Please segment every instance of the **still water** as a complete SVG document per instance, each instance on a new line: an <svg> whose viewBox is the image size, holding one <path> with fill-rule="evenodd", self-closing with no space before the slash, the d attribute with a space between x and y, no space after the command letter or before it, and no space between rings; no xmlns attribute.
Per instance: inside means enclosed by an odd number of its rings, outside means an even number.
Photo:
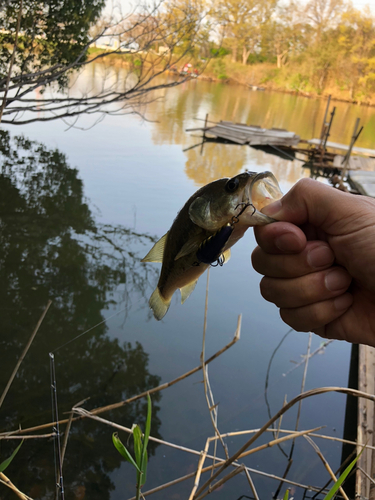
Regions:
<svg viewBox="0 0 375 500"><path fill-rule="evenodd" d="M176 293L169 311L161 323L153 319L146 303L158 280L159 264L142 264L140 260L157 240L167 231L180 207L197 188L215 179L248 170L257 171L272 170L285 193L301 177L310 175L299 161L290 161L248 147L210 143L184 151L200 141L198 132L185 132L187 128L200 126L207 112L212 120L224 119L269 127L287 128L305 138L318 137L326 102L271 92L250 92L241 86L229 86L200 81L191 81L160 94L147 108L145 121L134 115L110 116L92 128L92 117L82 117L77 125L83 129L70 128L62 121L1 128L0 227L1 388L5 386L16 362L49 299L53 302L0 410L0 432L51 422L50 366L48 353L54 351L60 419L65 417L72 406L89 397L82 407L89 409L115 403L175 378L200 364L207 277L203 275L191 297L182 306ZM223 433L259 428L282 406L285 397L289 401L300 392L305 364L299 365L307 351L309 335L292 331L280 320L276 308L262 299L259 292L259 277L253 270L249 259L255 242L251 229L233 249L231 261L223 267L210 269L207 327L206 359L231 341L236 329L238 314L242 314L241 339L209 366L209 377L218 412L218 429ZM111 440L112 428L89 419L72 424L64 462L65 499L116 500L131 498L135 493L135 472L114 449ZM152 436L198 451L203 450L207 438L214 434L203 389L200 372L153 396ZM6 475L31 498L50 499L55 497L54 456L52 439L26 440ZM335 341L309 360L304 390L322 386L347 386L351 346ZM330 394L303 401L297 429L325 426L322 434L342 438L346 400L344 395ZM148 477L144 491L195 471L199 457L151 441ZM375 110L338 103L331 140L348 143L357 115L366 127L357 145L374 148ZM302 438L296 441L288 478L299 483L323 486L329 478L324 467L310 445ZM280 449L276 447L249 456L244 462L256 471L283 476L291 447L290 441ZM125 426L145 423L145 401L141 400L100 416ZM210 496L217 499L253 498L246 475L240 474ZM340 442L315 439L334 470L340 465L341 446ZM191 479L147 498L188 499L193 483ZM261 498L270 498L280 483L255 472L251 475ZM101 79L100 65L85 74L79 85L94 87ZM298 406L283 416L282 428L295 430ZM16 447L15 442L0 441L0 463ZM246 440L243 436L225 439L232 455ZM0 484L0 498L11 499L13 494ZM310 351L316 351L322 340L313 335ZM302 498L303 490L293 489L294 498ZM51 426L39 432L51 433ZM64 345L86 331L79 339Z"/></svg>

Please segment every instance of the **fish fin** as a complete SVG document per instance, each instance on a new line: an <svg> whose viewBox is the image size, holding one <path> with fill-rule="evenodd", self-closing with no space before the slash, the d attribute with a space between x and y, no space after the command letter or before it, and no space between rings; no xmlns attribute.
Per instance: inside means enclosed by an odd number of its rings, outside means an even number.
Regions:
<svg viewBox="0 0 375 500"><path fill-rule="evenodd" d="M193 282L181 288L180 287L181 297L181 304L183 304L193 291L196 285L198 280L197 280Z"/></svg>
<svg viewBox="0 0 375 500"><path fill-rule="evenodd" d="M142 262L160 262L160 264L163 260L164 249L169 232L168 232L160 238L154 245L148 253L141 261Z"/></svg>
<svg viewBox="0 0 375 500"><path fill-rule="evenodd" d="M230 260L231 256L231 250L230 248L228 249L224 252L223 252L222 256L224 261L224 263L226 263Z"/></svg>
<svg viewBox="0 0 375 500"><path fill-rule="evenodd" d="M217 230L217 224L210 222L211 218L210 201L202 197L197 197L191 204L189 208L189 216L193 223L207 230Z"/></svg>
<svg viewBox="0 0 375 500"><path fill-rule="evenodd" d="M165 300L162 296L160 292L158 287L157 286L150 298L149 303L150 308L153 310L154 317L158 320L160 320L164 317L168 310L170 305L171 300Z"/></svg>
<svg viewBox="0 0 375 500"><path fill-rule="evenodd" d="M178 260L180 258L198 250L199 247L204 240L205 238L203 232L198 232L200 233L196 235L188 240L183 246L176 256L174 260Z"/></svg>

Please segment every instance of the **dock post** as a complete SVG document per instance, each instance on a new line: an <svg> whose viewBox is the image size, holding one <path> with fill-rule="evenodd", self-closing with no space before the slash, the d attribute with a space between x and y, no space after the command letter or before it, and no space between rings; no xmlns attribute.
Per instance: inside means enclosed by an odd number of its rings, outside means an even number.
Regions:
<svg viewBox="0 0 375 500"><path fill-rule="evenodd" d="M344 165L341 175L342 179L343 179L347 176L347 172L352 149L353 148L355 143L363 129L363 125L357 133L357 131L359 126L360 118L357 118L355 124L348 151L347 152L342 162Z"/></svg>
<svg viewBox="0 0 375 500"><path fill-rule="evenodd" d="M327 104L323 121L322 126L320 138L321 142L320 143L320 148L321 148L323 143L324 137L328 123L326 122L330 104L331 98L331 93L328 97Z"/></svg>
<svg viewBox="0 0 375 500"><path fill-rule="evenodd" d="M332 124L336 109L336 107L334 107L331 113L330 121L329 122L326 126L322 142L322 147L321 151L320 164L323 164L323 161L326 149L326 144L330 135L330 132Z"/></svg>

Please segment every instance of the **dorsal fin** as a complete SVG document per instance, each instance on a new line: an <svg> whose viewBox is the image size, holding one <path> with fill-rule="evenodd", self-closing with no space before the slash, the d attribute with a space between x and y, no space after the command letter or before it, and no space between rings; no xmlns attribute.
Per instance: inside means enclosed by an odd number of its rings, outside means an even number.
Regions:
<svg viewBox="0 0 375 500"><path fill-rule="evenodd" d="M142 262L160 262L160 264L163 260L164 250L167 239L169 232L168 232L160 238L154 245L148 253L141 261Z"/></svg>

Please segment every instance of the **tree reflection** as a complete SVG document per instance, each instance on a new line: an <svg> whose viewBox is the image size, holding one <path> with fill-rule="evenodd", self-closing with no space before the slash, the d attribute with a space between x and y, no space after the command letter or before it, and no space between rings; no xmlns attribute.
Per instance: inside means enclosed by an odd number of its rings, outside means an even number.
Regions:
<svg viewBox="0 0 375 500"><path fill-rule="evenodd" d="M48 150L42 144L19 137L12 138L8 132L0 130L0 303L1 319L0 356L2 367L0 374L0 391L2 391L23 348L48 300L53 300L52 305L0 411L0 431L36 425L51 421L48 352L104 320L102 311L112 306L114 293L121 287L121 299L126 312L133 296L140 297L145 307L149 273L157 272L140 263L139 253L154 240L151 236L120 226L101 225L96 222L84 197L83 186L76 169L70 168L64 155L56 150ZM148 357L140 344L121 343L106 336L107 328L104 323L59 351L56 360L58 395L61 416L76 403L90 396L89 408L106 405L142 392L158 384L160 378L148 372ZM111 443L111 430L90 420L73 425L64 465L65 470L66 498L108 499L113 486L109 473L120 466L121 458ZM22 452L7 470L14 483L34 498L55 498L52 444L40 440L23 443ZM136 420L143 427L147 408L144 401L138 401L106 416L130 427ZM157 402L160 396L154 395L152 433L158 435L159 422ZM0 457L5 457L15 445L1 440ZM13 498L6 488L2 488L1 499ZM156 447L150 441L151 454Z"/></svg>

